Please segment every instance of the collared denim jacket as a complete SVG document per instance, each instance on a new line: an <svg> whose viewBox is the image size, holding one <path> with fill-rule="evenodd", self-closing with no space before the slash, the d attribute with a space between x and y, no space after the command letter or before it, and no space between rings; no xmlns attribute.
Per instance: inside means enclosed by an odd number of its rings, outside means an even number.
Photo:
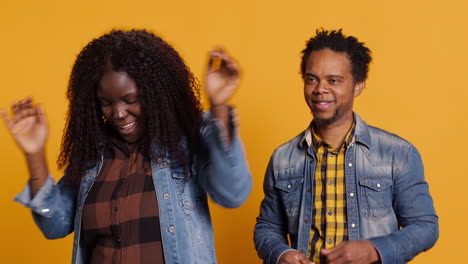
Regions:
<svg viewBox="0 0 468 264"><path fill-rule="evenodd" d="M381 264L406 263L419 253L433 247L438 237L438 221L424 176L421 158L415 147L405 140L395 135L368 125L356 114L354 114L356 122L355 139L345 152L345 180L348 232L349 240L368 240L374 245L381 257ZM265 263L274 264L285 251L294 249L307 255L311 229L313 200L312 192L316 161L314 149L305 145L305 131L295 138L276 149L271 158L264 181L264 196L254 232L255 245L258 253ZM288 235L291 245L288 244Z"/></svg>
<svg viewBox="0 0 468 264"><path fill-rule="evenodd" d="M219 127L216 120L208 118L208 125L202 130L203 139L208 151L204 155L196 156L191 169L190 179L184 179L182 168L171 168L167 159L151 160L152 175L158 201L161 233L165 260L167 264L178 263L182 264L195 263L205 264L216 263L212 228L207 201L206 192L217 203L225 207L231 208L238 207L247 199L252 187L251 177L247 167L242 144L234 130L232 144L228 145L221 139L223 131ZM83 176L77 197L73 191L62 179L55 186L51 176L32 200L29 185L14 199L32 209L34 219L45 236L50 239L62 238L74 231L74 242L72 258L72 263L81 264L87 263L89 252L83 245L83 241L81 235L82 211L86 197L102 165L102 160Z"/></svg>

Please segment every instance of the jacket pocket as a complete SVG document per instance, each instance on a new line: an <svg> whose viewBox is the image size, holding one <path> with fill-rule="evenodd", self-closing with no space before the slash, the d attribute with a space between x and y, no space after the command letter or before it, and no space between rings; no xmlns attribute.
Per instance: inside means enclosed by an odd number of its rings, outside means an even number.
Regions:
<svg viewBox="0 0 468 264"><path fill-rule="evenodd" d="M174 169L172 172L172 178L174 182L176 188L175 189L177 193L177 198L180 206L187 210L192 210L197 207L201 200L201 190L195 182L191 175L185 176L182 169Z"/></svg>
<svg viewBox="0 0 468 264"><path fill-rule="evenodd" d="M302 176L294 176L284 179L278 179L276 182L275 187L280 190L286 193L291 193L289 192L295 191L296 188L304 182L304 177Z"/></svg>
<svg viewBox="0 0 468 264"><path fill-rule="evenodd" d="M297 225L297 221L299 216L302 192L302 187L304 183L304 176L296 175L285 178L281 178L276 180L275 187L280 195L288 220L289 225Z"/></svg>
<svg viewBox="0 0 468 264"><path fill-rule="evenodd" d="M360 191L361 195L360 199L361 205L361 210L362 216L372 220L377 220L391 213L392 209L392 187L393 183L391 178L379 177L366 178L368 177L359 179Z"/></svg>

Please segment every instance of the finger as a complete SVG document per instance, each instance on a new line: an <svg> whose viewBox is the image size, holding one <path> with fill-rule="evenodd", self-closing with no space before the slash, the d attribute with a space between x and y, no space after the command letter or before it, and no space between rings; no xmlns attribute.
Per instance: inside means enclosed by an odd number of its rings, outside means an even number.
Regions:
<svg viewBox="0 0 468 264"><path fill-rule="evenodd" d="M32 97L29 96L17 102L17 105L18 109L22 109L29 108L33 107L32 101Z"/></svg>
<svg viewBox="0 0 468 264"><path fill-rule="evenodd" d="M39 121L42 123L46 123L46 118L44 110L42 104L38 104L37 106L37 110Z"/></svg>
<svg viewBox="0 0 468 264"><path fill-rule="evenodd" d="M233 62L232 58L226 54L223 47L219 46L217 46L217 47L209 52L210 61L209 62L209 69L212 71L216 71L222 68L225 68L232 64Z"/></svg>
<svg viewBox="0 0 468 264"><path fill-rule="evenodd" d="M300 259L300 263L303 264L315 264L315 263L308 259L304 257L303 259Z"/></svg>
<svg viewBox="0 0 468 264"><path fill-rule="evenodd" d="M16 100L12 102L11 107L11 111L13 115L14 119L16 115L18 110L18 100L17 102Z"/></svg>
<svg viewBox="0 0 468 264"><path fill-rule="evenodd" d="M3 120L8 128L11 129L13 125L13 123L9 118L7 114L5 109L0 109L0 113L2 117Z"/></svg>
<svg viewBox="0 0 468 264"><path fill-rule="evenodd" d="M334 252L338 251L345 246L347 242L345 241L344 241L339 244L331 248L325 249L320 250L321 254L326 255L332 254Z"/></svg>
<svg viewBox="0 0 468 264"><path fill-rule="evenodd" d="M29 97L19 101L13 101L12 106L12 111L14 119L14 121L23 117L24 115L23 111L26 109L30 109L34 106L32 106L32 102L30 97Z"/></svg>
<svg viewBox="0 0 468 264"><path fill-rule="evenodd" d="M210 53L209 66L209 71L211 72L218 71L221 67L223 62L221 57L211 54Z"/></svg>
<svg viewBox="0 0 468 264"><path fill-rule="evenodd" d="M224 63L229 64L235 64L232 58L223 51L217 50L214 50L210 51L210 56L214 57L218 57L222 59Z"/></svg>
<svg viewBox="0 0 468 264"><path fill-rule="evenodd" d="M32 104L32 97L30 96L27 97L19 101L19 104L22 105Z"/></svg>
<svg viewBox="0 0 468 264"><path fill-rule="evenodd" d="M225 80L229 80L230 82L235 81L232 85L237 86L240 73L239 69L235 61L228 55L226 53L222 47L218 47L218 48L209 52L210 57L208 66L207 75L212 73L217 72L221 73Z"/></svg>
<svg viewBox="0 0 468 264"><path fill-rule="evenodd" d="M223 53L221 56L222 59L224 63L223 64L223 70L227 70L228 73L232 76L237 77L239 74L239 68L237 64L233 58Z"/></svg>
<svg viewBox="0 0 468 264"><path fill-rule="evenodd" d="M17 122L21 120L32 116L35 117L37 116L37 110L34 108L26 108L28 109L23 109L19 111L18 112L15 118L16 118L14 122Z"/></svg>
<svg viewBox="0 0 468 264"><path fill-rule="evenodd" d="M34 107L31 96L29 96L19 101L15 100L12 104L12 110L14 119L13 122L15 122L19 119L21 119L32 114L31 109L34 113Z"/></svg>
<svg viewBox="0 0 468 264"><path fill-rule="evenodd" d="M297 255L296 255L300 264L310 264L311 262L304 254L297 252Z"/></svg>
<svg viewBox="0 0 468 264"><path fill-rule="evenodd" d="M343 255L344 253L342 248L339 245L332 248L326 250L322 250L321 253L322 254L325 256L326 256L327 261L330 262L338 261L337 263L339 263L339 260Z"/></svg>
<svg viewBox="0 0 468 264"><path fill-rule="evenodd" d="M32 102L33 101L26 101L21 104L21 108L24 109L33 108L34 106Z"/></svg>

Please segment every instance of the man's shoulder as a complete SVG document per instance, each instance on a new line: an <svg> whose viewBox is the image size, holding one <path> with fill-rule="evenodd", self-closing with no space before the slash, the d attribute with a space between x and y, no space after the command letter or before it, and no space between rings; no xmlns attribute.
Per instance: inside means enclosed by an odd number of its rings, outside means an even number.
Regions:
<svg viewBox="0 0 468 264"><path fill-rule="evenodd" d="M305 131L302 131L302 132L293 138L283 143L275 149L275 153L280 152L289 152L300 148L300 146L303 142L305 134Z"/></svg>
<svg viewBox="0 0 468 264"><path fill-rule="evenodd" d="M380 148L391 149L415 149L414 145L406 139L394 133L371 125L367 125L368 130L370 138L370 144L371 148L376 148L376 147Z"/></svg>
<svg viewBox="0 0 468 264"><path fill-rule="evenodd" d="M304 140L305 130L298 135L286 142L277 147L274 151L272 157L273 163L275 166L286 167L293 166L292 164L296 163L304 158L304 151L305 147L302 145L305 144Z"/></svg>

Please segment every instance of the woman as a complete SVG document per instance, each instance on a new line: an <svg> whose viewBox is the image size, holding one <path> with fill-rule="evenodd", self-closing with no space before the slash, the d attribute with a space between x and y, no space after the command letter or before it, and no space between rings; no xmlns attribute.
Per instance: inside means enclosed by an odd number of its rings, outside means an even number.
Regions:
<svg viewBox="0 0 468 264"><path fill-rule="evenodd" d="M251 177L248 171L241 143L237 137L231 109L226 104L238 84L238 67L223 51L212 51L206 77L206 90L211 106L210 113L203 113L199 100L199 90L196 80L176 51L162 39L144 30L113 31L90 42L79 54L72 71L68 89L69 108L58 165L66 168L65 174L56 185L49 174L44 152L47 135L47 122L42 106L33 104L31 97L12 103L12 119L2 109L2 116L18 146L25 154L30 174L29 183L15 199L32 210L35 221L47 238L62 238L74 231L73 263L216 263L211 222L208 210L206 192L216 202L225 207L238 207L245 201L251 189Z"/></svg>

